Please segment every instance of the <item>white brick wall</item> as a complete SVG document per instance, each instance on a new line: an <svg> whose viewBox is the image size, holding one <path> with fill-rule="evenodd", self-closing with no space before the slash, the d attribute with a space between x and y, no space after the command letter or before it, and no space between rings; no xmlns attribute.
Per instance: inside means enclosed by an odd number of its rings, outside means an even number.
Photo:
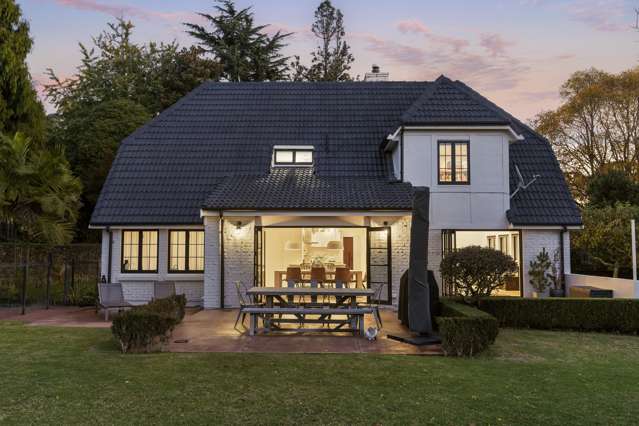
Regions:
<svg viewBox="0 0 639 426"><path fill-rule="evenodd" d="M383 226L386 221L391 228L391 269L392 291L392 302L395 307L398 301L400 280L403 273L408 269L410 249L409 245L410 241L410 216L402 217L376 217L371 220L371 226Z"/></svg>
<svg viewBox="0 0 639 426"><path fill-rule="evenodd" d="M203 290L203 307L207 309L220 308L220 276L219 263L220 259L219 230L219 218L215 217L204 217L205 241L205 266Z"/></svg>
<svg viewBox="0 0 639 426"><path fill-rule="evenodd" d="M522 236L523 250L522 257L524 297L531 297L533 290L530 284L529 269L529 263L545 248L552 259L556 250L560 248L560 230L522 230ZM565 273L570 273L570 237L568 231L564 235L564 267Z"/></svg>
<svg viewBox="0 0 639 426"><path fill-rule="evenodd" d="M255 222L254 218L240 217L225 217L224 236L224 251L225 255L224 262L224 300L224 307L238 307L239 305L235 284L238 280L247 287L252 287L254 284L254 236ZM241 222L240 230L237 227L237 222Z"/></svg>

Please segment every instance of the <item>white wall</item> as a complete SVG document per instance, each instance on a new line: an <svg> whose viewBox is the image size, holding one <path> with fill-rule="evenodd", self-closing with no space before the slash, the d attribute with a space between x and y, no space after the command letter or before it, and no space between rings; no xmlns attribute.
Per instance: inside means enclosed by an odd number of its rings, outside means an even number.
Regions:
<svg viewBox="0 0 639 426"><path fill-rule="evenodd" d="M186 295L189 306L202 305L203 282L204 274L190 274L168 273L168 227L141 227L132 229L149 229L158 230L158 273L122 273L121 268L121 257L122 229L118 228L112 229L112 247L111 282L122 283L125 300L134 304L145 304L153 298L153 281L174 281L176 285L176 293ZM101 261L102 275L108 277L108 256L109 238L107 230L103 230L102 238ZM200 226L186 227L170 227L170 229L204 229Z"/></svg>
<svg viewBox="0 0 639 426"><path fill-rule="evenodd" d="M613 298L639 298L639 282L635 282L631 279L625 279L606 277L595 276L575 274L566 274L566 288L569 295L569 289L574 286L591 286L609 290L613 290Z"/></svg>
<svg viewBox="0 0 639 426"><path fill-rule="evenodd" d="M403 135L404 180L416 186L428 186L431 192L430 225L432 229L506 229L508 225L505 212L509 209L509 138L505 132L472 132L464 133L442 132L433 132L406 130ZM438 185L438 141L461 140L469 141L470 171L470 185Z"/></svg>
<svg viewBox="0 0 639 426"><path fill-rule="evenodd" d="M547 230L525 229L522 233L523 250L522 255L524 297L531 297L533 290L530 284L529 267L529 263L544 249L547 251L552 261L555 251L560 248L560 240L561 230ZM570 237L569 232L564 232L564 273L570 274Z"/></svg>

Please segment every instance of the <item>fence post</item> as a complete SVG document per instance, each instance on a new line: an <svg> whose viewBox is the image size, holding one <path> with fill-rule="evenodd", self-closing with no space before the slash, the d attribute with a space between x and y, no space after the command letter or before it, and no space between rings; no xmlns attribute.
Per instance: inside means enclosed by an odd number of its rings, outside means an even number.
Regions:
<svg viewBox="0 0 639 426"><path fill-rule="evenodd" d="M64 260L64 272L63 293L63 304L66 305L68 304L68 264L66 258Z"/></svg>
<svg viewBox="0 0 639 426"><path fill-rule="evenodd" d="M50 291L52 275L52 253L50 252L49 251L48 256L47 272L46 289L46 308L48 311L50 304Z"/></svg>
<svg viewBox="0 0 639 426"><path fill-rule="evenodd" d="M22 276L21 297L21 315L25 315L26 307L26 298L27 276L27 265L26 263L22 265Z"/></svg>
<svg viewBox="0 0 639 426"><path fill-rule="evenodd" d="M633 279L634 288L635 292L635 298L639 298L639 284L637 281L637 260L636 229L636 223L633 218L631 221L631 237L632 257Z"/></svg>

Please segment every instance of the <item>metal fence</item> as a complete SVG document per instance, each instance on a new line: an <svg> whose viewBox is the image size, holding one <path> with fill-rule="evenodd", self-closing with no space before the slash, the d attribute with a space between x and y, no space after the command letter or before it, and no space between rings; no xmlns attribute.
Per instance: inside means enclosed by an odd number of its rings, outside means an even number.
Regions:
<svg viewBox="0 0 639 426"><path fill-rule="evenodd" d="M0 243L0 306L17 306L41 305L47 307L51 305L94 305L97 294L97 284L100 278L100 244L77 244L55 247L33 244L11 243Z"/></svg>

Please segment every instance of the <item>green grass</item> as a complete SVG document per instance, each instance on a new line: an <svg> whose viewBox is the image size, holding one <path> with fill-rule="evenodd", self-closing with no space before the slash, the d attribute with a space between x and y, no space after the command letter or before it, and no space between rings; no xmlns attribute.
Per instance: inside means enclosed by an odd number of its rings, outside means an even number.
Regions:
<svg viewBox="0 0 639 426"><path fill-rule="evenodd" d="M188 354L120 355L108 330L32 327L0 321L0 424L44 423L49 424L201 424L205 423L280 424L330 423L337 424L635 424L639 415L639 337L504 329L489 352L475 359L406 356L344 355Z"/></svg>

